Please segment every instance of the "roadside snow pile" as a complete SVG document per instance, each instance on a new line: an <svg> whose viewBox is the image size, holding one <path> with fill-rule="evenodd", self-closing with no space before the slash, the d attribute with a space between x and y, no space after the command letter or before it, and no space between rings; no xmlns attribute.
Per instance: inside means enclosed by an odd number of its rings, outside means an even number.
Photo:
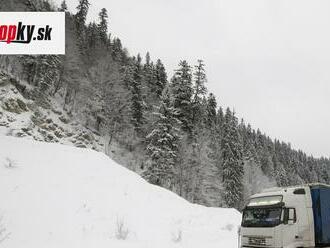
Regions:
<svg viewBox="0 0 330 248"><path fill-rule="evenodd" d="M205 248L220 247L228 248L236 247L237 229L240 219L240 214L234 209L208 208L191 204L173 193L164 189L149 184L136 174L115 163L105 155L91 150L75 148L58 144L50 144L37 142L31 140L0 136L0 231L0 247L13 248L21 247L30 248L82 248L86 247L105 248L155 248L170 247Z"/></svg>

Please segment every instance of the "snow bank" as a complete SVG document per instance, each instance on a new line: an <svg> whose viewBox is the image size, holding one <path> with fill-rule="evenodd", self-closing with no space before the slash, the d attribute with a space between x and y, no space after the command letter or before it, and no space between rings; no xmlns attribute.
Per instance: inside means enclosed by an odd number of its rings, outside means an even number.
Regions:
<svg viewBox="0 0 330 248"><path fill-rule="evenodd" d="M240 214L234 209L208 208L191 204L173 193L164 189L149 184L136 174L117 164L103 154L87 149L82 149L56 144L41 143L35 141L4 136L0 136L0 216L3 216L2 224L9 236L6 240L0 243L0 247L13 248L23 247L28 248L104 248L129 248L133 247L144 248L183 247L192 248L237 247L237 227L240 221Z"/></svg>

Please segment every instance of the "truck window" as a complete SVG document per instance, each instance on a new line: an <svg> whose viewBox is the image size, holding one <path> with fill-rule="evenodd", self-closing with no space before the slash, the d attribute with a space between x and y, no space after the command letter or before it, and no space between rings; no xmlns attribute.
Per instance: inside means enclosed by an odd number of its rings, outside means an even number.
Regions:
<svg viewBox="0 0 330 248"><path fill-rule="evenodd" d="M269 207L271 208L247 208L243 211L242 226L245 227L272 227L280 224L281 222L281 218L282 208L276 207L278 208Z"/></svg>

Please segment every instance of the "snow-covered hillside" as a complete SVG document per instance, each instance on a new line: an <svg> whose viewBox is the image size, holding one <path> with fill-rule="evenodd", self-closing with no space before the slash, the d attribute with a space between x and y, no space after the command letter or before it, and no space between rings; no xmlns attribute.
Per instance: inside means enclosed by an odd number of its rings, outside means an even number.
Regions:
<svg viewBox="0 0 330 248"><path fill-rule="evenodd" d="M100 151L104 151L103 139L96 133L84 127L64 110L61 101L55 98L47 99L47 103L41 104L34 100L32 100L22 94L17 88L24 88L26 95L33 94L27 90L33 88L23 81L19 81L0 70L0 134L18 137L26 137L34 140L65 144L83 148L91 148Z"/></svg>
<svg viewBox="0 0 330 248"><path fill-rule="evenodd" d="M0 239L8 237L0 243L0 247L13 248L23 247L28 248L78 248L91 247L95 248L112 247L116 248L127 247L149 248L174 247L201 248L223 247L227 248L237 247L237 229L240 219L240 214L233 209L208 208L191 204L173 193L162 188L149 184L136 174L115 163L105 155L91 150L75 148L58 144L42 143L30 140L4 136L0 136L0 217Z"/></svg>

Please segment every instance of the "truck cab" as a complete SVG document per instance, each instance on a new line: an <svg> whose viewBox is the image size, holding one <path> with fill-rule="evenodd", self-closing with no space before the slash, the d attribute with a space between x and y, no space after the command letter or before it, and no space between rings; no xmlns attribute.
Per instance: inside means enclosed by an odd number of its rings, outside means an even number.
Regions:
<svg viewBox="0 0 330 248"><path fill-rule="evenodd" d="M287 248L310 247L315 247L314 232L313 216L312 199L309 185L292 187L282 188L274 188L266 190L261 193L251 196L243 211L241 227L241 248L260 248L264 247L273 248Z"/></svg>

